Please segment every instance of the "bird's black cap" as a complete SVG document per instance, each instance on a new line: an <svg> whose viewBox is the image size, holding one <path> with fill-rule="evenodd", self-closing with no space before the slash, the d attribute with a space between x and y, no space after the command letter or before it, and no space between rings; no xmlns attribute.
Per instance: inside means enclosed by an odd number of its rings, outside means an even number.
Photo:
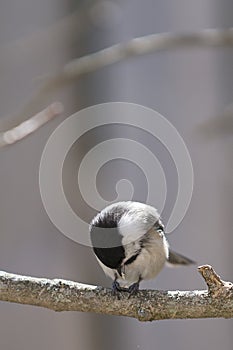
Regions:
<svg viewBox="0 0 233 350"><path fill-rule="evenodd" d="M113 212L102 212L96 215L96 217L92 221L90 227L90 236L94 252L100 261L106 266L110 268L115 269L119 268L122 262L125 257L125 253L124 249L122 245L122 236L119 231L118 227L118 223L123 214L123 211L117 211Z"/></svg>

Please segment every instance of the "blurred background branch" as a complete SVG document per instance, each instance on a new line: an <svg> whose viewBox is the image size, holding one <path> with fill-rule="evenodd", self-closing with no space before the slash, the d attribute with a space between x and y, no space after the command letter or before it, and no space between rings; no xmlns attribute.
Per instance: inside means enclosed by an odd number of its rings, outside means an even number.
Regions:
<svg viewBox="0 0 233 350"><path fill-rule="evenodd" d="M41 79L45 81L39 90L31 100L24 106L23 111L16 118L23 118L22 113L28 114L32 112L37 105L49 94L53 93L57 89L78 78L85 74L90 73L123 60L134 57L164 50L176 49L194 47L214 47L233 46L233 28L227 29L213 29L203 30L197 33L185 34L178 34L168 33L154 34L132 39L127 43L122 43L111 46L98 52L75 59L66 64L61 71L50 77ZM30 133L34 132L37 128L49 121L51 118L44 119L44 114L42 112L36 117L37 123L36 125L33 118L34 127ZM6 139L9 139L8 135L14 133L15 129L0 133L0 147L13 142L6 142ZM27 124L21 124L17 128L21 130ZM27 130L21 134L23 138L27 136ZM17 136L17 141L20 140L20 136ZM54 116L61 114L55 112ZM43 121L39 122L41 117ZM14 120L10 122L16 123Z"/></svg>
<svg viewBox="0 0 233 350"><path fill-rule="evenodd" d="M0 133L0 147L12 144L16 142L21 140L29 135L34 132L43 125L55 117L59 115L63 112L63 108L62 104L58 102L55 102L49 106L45 109L29 119L28 119L17 126L5 132Z"/></svg>

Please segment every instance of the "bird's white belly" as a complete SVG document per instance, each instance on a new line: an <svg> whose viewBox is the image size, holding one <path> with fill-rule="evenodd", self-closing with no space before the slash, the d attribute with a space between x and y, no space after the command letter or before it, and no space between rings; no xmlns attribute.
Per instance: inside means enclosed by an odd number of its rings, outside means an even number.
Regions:
<svg viewBox="0 0 233 350"><path fill-rule="evenodd" d="M119 275L118 281L121 286L127 287L133 283L138 282L139 278L142 280L146 280L154 278L162 269L168 257L168 244L165 237L156 235L150 241L150 242L143 247L140 254L137 257L133 263L125 266L125 275L122 279Z"/></svg>

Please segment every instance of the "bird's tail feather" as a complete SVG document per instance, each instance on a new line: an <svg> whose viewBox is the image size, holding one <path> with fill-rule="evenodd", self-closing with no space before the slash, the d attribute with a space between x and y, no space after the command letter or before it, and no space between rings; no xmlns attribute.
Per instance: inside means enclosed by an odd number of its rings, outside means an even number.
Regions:
<svg viewBox="0 0 233 350"><path fill-rule="evenodd" d="M184 256L169 249L169 256L167 261L169 264L176 265L189 265L194 264L196 263L192 260Z"/></svg>

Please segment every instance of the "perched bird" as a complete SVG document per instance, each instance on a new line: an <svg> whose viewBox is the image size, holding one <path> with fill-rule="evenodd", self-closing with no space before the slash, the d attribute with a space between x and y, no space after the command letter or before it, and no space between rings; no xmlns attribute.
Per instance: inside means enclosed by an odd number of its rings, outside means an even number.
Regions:
<svg viewBox="0 0 233 350"><path fill-rule="evenodd" d="M127 291L131 294L135 293L139 288L139 284L142 280L153 279L160 271L166 262L177 265L188 265L195 262L171 250L164 233L164 226L157 211L154 207L138 202L127 201L125 202L119 202L108 206L95 216L90 225L90 236L94 252L98 261L105 273L113 279L112 289L115 294L121 291Z"/></svg>

